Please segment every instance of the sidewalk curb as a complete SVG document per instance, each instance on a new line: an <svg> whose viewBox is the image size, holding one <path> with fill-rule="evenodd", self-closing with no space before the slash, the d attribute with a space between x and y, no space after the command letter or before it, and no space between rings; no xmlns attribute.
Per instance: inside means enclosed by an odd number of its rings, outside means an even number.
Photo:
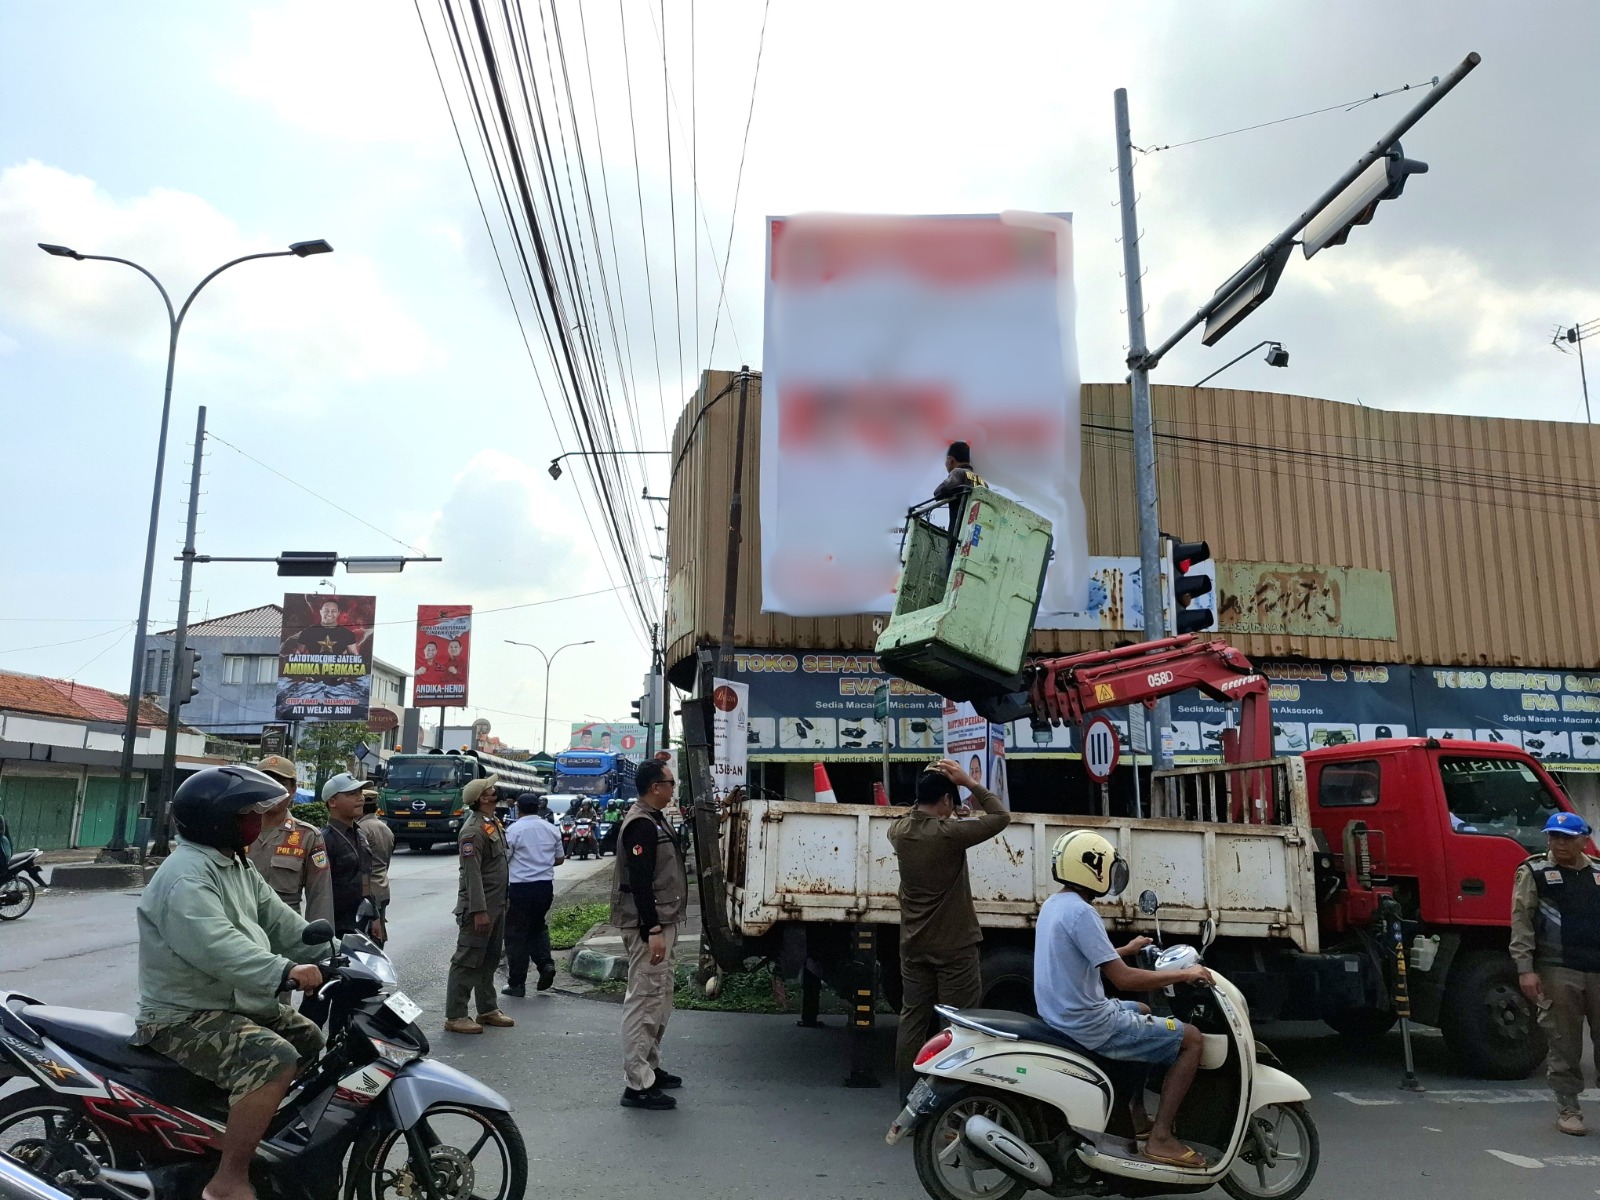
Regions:
<svg viewBox="0 0 1600 1200"><path fill-rule="evenodd" d="M55 865L50 872L50 887L77 890L119 890L144 887L156 868L148 866L142 867L136 864L93 863Z"/></svg>

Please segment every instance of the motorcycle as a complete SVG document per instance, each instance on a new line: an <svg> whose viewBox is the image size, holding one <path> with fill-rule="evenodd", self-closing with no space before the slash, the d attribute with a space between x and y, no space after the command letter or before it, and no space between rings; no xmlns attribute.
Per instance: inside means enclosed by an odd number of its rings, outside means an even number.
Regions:
<svg viewBox="0 0 1600 1200"><path fill-rule="evenodd" d="M415 1023L423 1010L398 990L393 964L369 938L352 932L320 966L325 982L317 994L331 1003L328 1044L316 1062L295 1082L264 1136L252 1167L252 1182L262 1200L385 1200L392 1196L448 1200L523 1200L529 1168L523 1141L504 1098L460 1071L428 1059L429 1041ZM0 1080L18 1076L33 1085L0 1097L0 1163L9 1158L69 1200L169 1200L197 1196L218 1163L214 1140L227 1122L228 1094L146 1048L129 1046L135 1023L128 1015L49 1006L19 992L0 993ZM319 920L304 931L307 945L334 941L332 925ZM58 1200L44 1191L33 1200Z"/></svg>
<svg viewBox="0 0 1600 1200"><path fill-rule="evenodd" d="M594 822L586 817L575 822L570 842L569 857L587 859L592 856L599 856L599 847L594 828Z"/></svg>
<svg viewBox="0 0 1600 1200"><path fill-rule="evenodd" d="M39 868L42 852L38 848L10 855L0 869L0 921L17 920L32 908L36 895L36 887L43 888L46 884Z"/></svg>
<svg viewBox="0 0 1600 1200"><path fill-rule="evenodd" d="M1199 1070L1174 1123L1178 1137L1206 1158L1201 1168L1174 1167L1143 1158L1127 1115L1129 1098L1145 1084L1145 1066L1096 1055L1037 1018L1008 1011L936 1008L949 1025L922 1046L914 1063L920 1078L885 1138L891 1146L911 1134L918 1179L934 1200L1017 1200L1033 1188L1052 1196L1141 1196L1202 1191L1217 1184L1236 1200L1296 1200L1311 1184L1319 1161L1319 1140L1304 1086L1276 1066L1270 1051L1255 1041L1246 1001L1237 988L1213 968L1213 985L1170 985L1166 990L1174 1016L1201 1029L1205 1042ZM1141 966L1157 971L1181 969L1201 961L1193 946L1141 950ZM1140 909L1153 916L1158 902L1150 892L1141 897Z"/></svg>
<svg viewBox="0 0 1600 1200"><path fill-rule="evenodd" d="M566 858L571 858L571 846L575 823L572 817L568 815L563 815L558 822L561 834L563 848L562 855Z"/></svg>
<svg viewBox="0 0 1600 1200"><path fill-rule="evenodd" d="M0 1152L0 1200L72 1200L68 1196L6 1155Z"/></svg>

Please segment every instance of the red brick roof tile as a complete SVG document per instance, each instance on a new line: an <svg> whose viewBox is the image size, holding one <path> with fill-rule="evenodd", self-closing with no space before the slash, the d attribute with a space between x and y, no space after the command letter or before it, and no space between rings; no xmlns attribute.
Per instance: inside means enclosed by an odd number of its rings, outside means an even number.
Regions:
<svg viewBox="0 0 1600 1200"><path fill-rule="evenodd" d="M0 671L0 710L89 721L120 722L127 718L126 696L71 681ZM141 700L139 712L139 725L149 727L163 727L167 718L163 708L148 700Z"/></svg>

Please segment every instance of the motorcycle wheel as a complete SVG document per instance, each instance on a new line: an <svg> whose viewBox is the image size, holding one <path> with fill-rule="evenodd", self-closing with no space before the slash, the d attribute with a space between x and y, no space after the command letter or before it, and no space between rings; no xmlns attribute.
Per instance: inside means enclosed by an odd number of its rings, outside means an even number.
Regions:
<svg viewBox="0 0 1600 1200"><path fill-rule="evenodd" d="M4 884L0 884L0 920L15 920L26 914L33 905L36 894L34 884L25 877L19 876Z"/></svg>
<svg viewBox="0 0 1600 1200"><path fill-rule="evenodd" d="M113 1142L76 1102L41 1087L34 1087L0 1098L0 1155L8 1156L52 1183L71 1168L71 1164L58 1158L60 1151L73 1143L82 1144L103 1167L115 1169L127 1165L130 1155L119 1155Z"/></svg>
<svg viewBox="0 0 1600 1200"><path fill-rule="evenodd" d="M1268 1105L1251 1115L1252 1126L1229 1175L1221 1181L1222 1188L1235 1200L1294 1200L1306 1191L1315 1176L1320 1156L1320 1142L1316 1127L1304 1103Z"/></svg>
<svg viewBox="0 0 1600 1200"><path fill-rule="evenodd" d="M914 1158L918 1178L933 1200L1020 1200L1029 1190L1028 1184L1013 1177L966 1145L960 1134L967 1119L975 1114L984 1116L1026 1140L1035 1140L1030 1111L1014 1098L977 1087L967 1087L948 1096L918 1124L914 1137Z"/></svg>
<svg viewBox="0 0 1600 1200"><path fill-rule="evenodd" d="M443 1103L430 1106L417 1123L422 1142L427 1146L438 1195L445 1200L523 1200L527 1184L528 1160L522 1136L508 1113L466 1105ZM346 1182L346 1200L401 1200L430 1194L418 1177L403 1130L367 1130L356 1141Z"/></svg>

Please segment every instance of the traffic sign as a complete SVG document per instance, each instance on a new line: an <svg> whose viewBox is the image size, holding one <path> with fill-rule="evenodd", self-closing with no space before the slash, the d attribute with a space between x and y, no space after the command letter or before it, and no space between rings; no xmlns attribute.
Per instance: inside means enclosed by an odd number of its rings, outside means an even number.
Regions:
<svg viewBox="0 0 1600 1200"><path fill-rule="evenodd" d="M1102 784L1108 782L1119 761L1120 751L1118 735L1110 720L1103 716L1097 716L1086 724L1083 731L1083 759L1086 770L1092 780Z"/></svg>

